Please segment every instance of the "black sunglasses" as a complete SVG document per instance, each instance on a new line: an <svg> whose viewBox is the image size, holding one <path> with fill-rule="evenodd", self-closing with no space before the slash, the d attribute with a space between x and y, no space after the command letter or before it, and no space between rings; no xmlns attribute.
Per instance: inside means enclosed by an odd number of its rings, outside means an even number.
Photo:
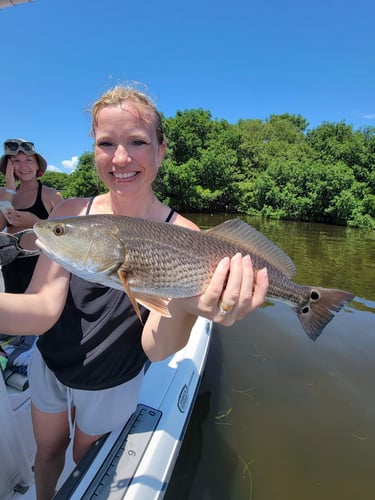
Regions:
<svg viewBox="0 0 375 500"><path fill-rule="evenodd" d="M4 142L4 154L14 155L15 154L20 150L27 154L33 153L35 152L35 148L33 142L14 140L9 140Z"/></svg>

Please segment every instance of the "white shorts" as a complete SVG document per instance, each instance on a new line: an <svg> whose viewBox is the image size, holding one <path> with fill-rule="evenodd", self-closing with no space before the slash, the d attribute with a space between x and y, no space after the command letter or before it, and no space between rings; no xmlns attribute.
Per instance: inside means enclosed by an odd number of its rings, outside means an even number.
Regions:
<svg viewBox="0 0 375 500"><path fill-rule="evenodd" d="M136 409L140 389L144 374L144 370L128 382L112 388L101 390L80 390L67 387L60 382L45 363L37 346L33 351L32 357L28 369L31 398L33 404L41 411L47 413L58 413L66 411L71 407L75 407L75 422L81 431L88 435L102 435L124 425Z"/></svg>

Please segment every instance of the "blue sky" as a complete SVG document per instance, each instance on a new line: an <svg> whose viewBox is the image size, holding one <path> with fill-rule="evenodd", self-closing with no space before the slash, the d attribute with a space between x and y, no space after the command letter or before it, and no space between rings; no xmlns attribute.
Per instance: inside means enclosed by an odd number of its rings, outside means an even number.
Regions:
<svg viewBox="0 0 375 500"><path fill-rule="evenodd" d="M142 83L165 116L174 116L177 110L200 108L210 111L213 117L235 123L240 119L265 119L272 114L289 113L302 115L313 129L324 121L335 122L344 120L356 129L365 126L375 126L375 4L373 0L230 0L191 0L187 1L165 0L37 0L0 10L1 75L0 82L0 142L8 138L20 137L33 141L46 159L51 170L70 172L83 152L92 150L89 107L105 90L119 83L134 81Z"/></svg>

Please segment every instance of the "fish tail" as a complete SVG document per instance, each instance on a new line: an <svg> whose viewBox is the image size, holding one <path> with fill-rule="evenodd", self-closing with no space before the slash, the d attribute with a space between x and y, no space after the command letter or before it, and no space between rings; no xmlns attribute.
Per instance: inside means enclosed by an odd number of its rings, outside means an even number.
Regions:
<svg viewBox="0 0 375 500"><path fill-rule="evenodd" d="M352 293L336 289L329 289L318 287L306 287L309 291L309 296L306 302L297 306L295 311L305 331L310 338L315 341L319 336L328 323L332 320L336 312L340 311L344 305L351 301L354 297Z"/></svg>

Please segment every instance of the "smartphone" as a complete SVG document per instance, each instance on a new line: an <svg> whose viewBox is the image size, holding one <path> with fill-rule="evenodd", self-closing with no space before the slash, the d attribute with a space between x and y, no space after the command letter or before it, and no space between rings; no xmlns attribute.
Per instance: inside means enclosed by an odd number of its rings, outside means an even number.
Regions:
<svg viewBox="0 0 375 500"><path fill-rule="evenodd" d="M4 213L5 214L6 209L11 208L13 208L13 206L11 202L7 200L0 200L0 211Z"/></svg>

